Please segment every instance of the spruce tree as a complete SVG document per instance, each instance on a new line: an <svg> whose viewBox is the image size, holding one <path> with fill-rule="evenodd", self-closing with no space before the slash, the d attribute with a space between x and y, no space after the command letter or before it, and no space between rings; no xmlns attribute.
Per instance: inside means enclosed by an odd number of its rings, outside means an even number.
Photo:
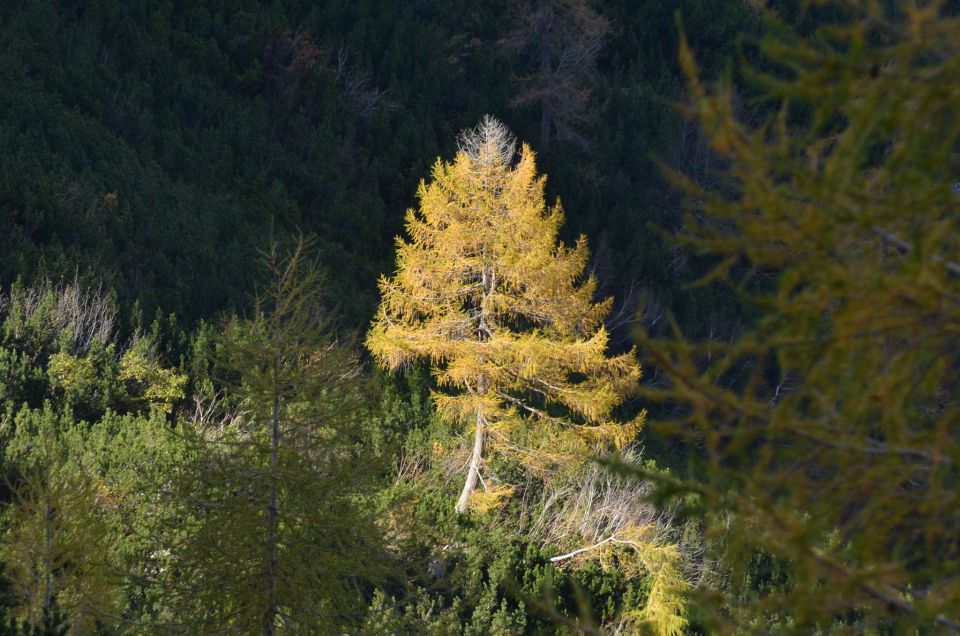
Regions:
<svg viewBox="0 0 960 636"><path fill-rule="evenodd" d="M14 475L8 484L12 497L0 510L0 561L6 564L4 575L9 583L14 609L12 615L28 624L50 626L57 617L69 619L71 633L91 633L97 623L116 616L122 606L122 568L117 554L116 537L111 531L107 489L83 461L83 447L87 433L85 422L74 422L71 412L57 414L47 402L43 410L32 410L25 406L5 423L3 439L5 467Z"/></svg>
<svg viewBox="0 0 960 636"><path fill-rule="evenodd" d="M430 183L422 182L418 190L419 208L406 213L408 239L398 238L397 272L380 280L382 300L367 339L368 348L382 365L392 370L416 361L431 362L440 391L433 394L440 414L470 427L472 436L468 473L455 509L464 512L481 477L482 462L494 451L520 460L529 470L544 471L585 455L602 446L620 446L633 440L642 422L642 415L625 425L614 421L610 415L637 383L641 371L632 351L611 357L606 354L608 335L602 324L611 301L594 302L595 280L583 274L589 253L583 236L570 248L557 241L564 214L559 203L547 208L544 196L545 178L536 174L534 153L524 144L514 165L515 142L502 123L488 117L474 130L464 134L454 162L436 162ZM508 492L508 487L488 490L488 495Z"/></svg>
<svg viewBox="0 0 960 636"><path fill-rule="evenodd" d="M326 314L318 302L318 272L306 257L303 242L286 258L273 249L265 258L269 279L257 300L253 318L228 323L216 365L224 385L223 417L183 426L194 458L175 479L174 486L191 527L183 544L174 547L177 562L169 580L178 592L182 620L189 623L176 628L265 634L292 633L343 633L361 610L360 586L376 569L366 548L372 541L372 522L363 514L358 498L371 477L359 437L366 400L356 355L333 339Z"/></svg>

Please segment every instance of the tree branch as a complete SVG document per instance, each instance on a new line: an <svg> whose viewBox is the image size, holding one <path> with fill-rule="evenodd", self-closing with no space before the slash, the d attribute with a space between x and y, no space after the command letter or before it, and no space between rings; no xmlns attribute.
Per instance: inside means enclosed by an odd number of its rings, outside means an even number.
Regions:
<svg viewBox="0 0 960 636"><path fill-rule="evenodd" d="M578 549L565 554L553 557L548 560L552 563L557 563L574 557L586 552L599 548L608 543L627 545L634 548L641 547L636 542L619 539L614 535L594 544L584 547Z"/></svg>
<svg viewBox="0 0 960 636"><path fill-rule="evenodd" d="M909 254L912 250L912 245L881 227L877 226L873 226L872 231L884 240L897 248L904 255ZM932 260L946 267L948 271L955 275L960 276L960 264L946 259L935 253L930 256Z"/></svg>

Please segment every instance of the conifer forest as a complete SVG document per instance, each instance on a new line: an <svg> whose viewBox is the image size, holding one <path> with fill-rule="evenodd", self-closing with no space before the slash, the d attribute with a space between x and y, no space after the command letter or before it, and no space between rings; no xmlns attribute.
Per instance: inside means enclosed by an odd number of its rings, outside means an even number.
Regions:
<svg viewBox="0 0 960 636"><path fill-rule="evenodd" d="M944 0L0 0L0 636L240 635L437 636L772 634L910 636L960 633L960 1Z"/></svg>

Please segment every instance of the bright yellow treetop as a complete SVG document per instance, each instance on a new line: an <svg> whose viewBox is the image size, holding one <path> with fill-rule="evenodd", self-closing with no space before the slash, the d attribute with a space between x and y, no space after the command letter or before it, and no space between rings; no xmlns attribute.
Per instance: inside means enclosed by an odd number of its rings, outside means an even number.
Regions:
<svg viewBox="0 0 960 636"><path fill-rule="evenodd" d="M463 510L479 473L484 448L516 455L529 467L542 469L561 460L586 453L601 445L621 446L634 438L643 416L628 424L615 423L609 415L637 384L641 371L633 351L612 358L605 355L608 335L602 324L612 301L594 302L595 279L583 276L589 253L583 236L570 248L557 241L564 214L559 204L547 208L544 195L545 177L536 175L535 155L525 143L514 165L514 141L503 125L487 117L476 130L466 133L453 163L436 161L430 182L421 182L418 190L419 208L408 210L405 224L409 239L397 237L397 269L394 277L380 279L382 301L367 338L367 346L382 365L393 370L413 361L430 360L439 386L446 392L433 395L441 415L474 424L474 460L458 509Z"/></svg>

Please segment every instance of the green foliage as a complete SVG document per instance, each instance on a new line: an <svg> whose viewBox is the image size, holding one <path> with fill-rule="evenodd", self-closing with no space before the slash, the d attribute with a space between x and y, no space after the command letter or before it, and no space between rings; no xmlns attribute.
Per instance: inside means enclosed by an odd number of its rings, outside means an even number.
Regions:
<svg viewBox="0 0 960 636"><path fill-rule="evenodd" d="M957 255L960 41L955 2L774 2L780 19L756 3L715 0L574 2L333 0L323 3L202 0L195 2L13 0L0 7L0 281L10 291L0 297L0 558L6 563L0 634L260 632L482 634L595 632L924 633L957 628L958 564ZM626 330L636 307L652 382L644 392L655 426L643 444L671 473L645 461L619 464L636 482L569 459L569 447L517 411L563 426L550 400L604 420L640 410L609 389L598 402L582 392L584 359L539 341L553 324L457 367L445 351L421 347L437 330L389 343L405 377L363 376L349 339L338 344L322 304L337 304L346 325L366 324L375 306L375 276L389 268L391 242L431 157L452 155L454 132L495 111L526 139L541 135L540 168L553 176L547 187L524 162L528 211L561 194L570 217L506 235L549 242L539 261L520 249L512 264L553 291L564 337L601 324L594 296L615 296L613 321L592 344L627 352ZM469 517L449 507L452 481L468 461L460 429L434 415L430 393L512 369L531 382L546 358L559 393L511 385L483 407L502 416L488 430L505 449L548 456L536 477L506 453L485 455ZM317 233L328 286L317 289L314 269L272 254L272 278L252 302L246 297L255 249L298 228ZM479 222L436 241L448 258L410 257L412 276L439 271L433 291L460 292L471 249L499 208L493 204ZM423 201L442 213L476 171L442 165ZM522 334L537 318L511 310L519 283L493 309ZM734 49L745 63L714 91L697 78L718 75ZM594 252L552 250L582 233L591 235ZM666 165L688 199L688 217L656 164ZM389 320L422 312L422 298L405 298ZM690 38L677 63L676 11ZM414 353L426 353L439 372L409 366ZM624 386L636 376L629 367L603 381ZM596 276L596 287L570 285L585 269ZM561 252L577 267L547 271ZM409 225L422 238L431 232L426 216ZM703 138L677 111L699 116ZM248 307L249 319L216 314Z"/></svg>
<svg viewBox="0 0 960 636"><path fill-rule="evenodd" d="M266 245L269 227L281 236L298 228L321 237L321 253L346 319L356 327L366 323L376 301L375 278L390 267L390 248L418 182L435 156L451 154L455 133L492 111L526 139L537 139L541 113L511 106L518 85L537 75L537 56L496 55L504 38L527 24L514 13L515 0L450 0L442 3L335 0L318 5L294 1L259 3L236 0L156 3L148 0L69 2L14 0L0 9L0 122L0 210L0 284L89 271L112 277L126 307L138 300L148 317L158 308L177 313L188 325L244 305L254 269L247 254ZM595 97L576 129L588 150L568 140L540 149L543 170L554 176L549 197L560 195L571 211L569 233L593 236L606 292L618 294L636 279L667 305L679 307L692 320L716 309L673 284L690 273L671 269L668 248L645 226L676 227L679 207L656 169L652 157L672 154L683 138L678 117L663 104L684 89L675 58L674 10L682 11L689 31L717 69L732 52L738 31L755 28L756 19L746 3L719 0L660 3L608 0L595 9L616 27L595 54L597 67L586 87Z"/></svg>
<svg viewBox="0 0 960 636"><path fill-rule="evenodd" d="M448 507L449 449L456 447L456 432L433 415L429 374L418 368L400 378L378 378L387 388L379 409L348 348L335 346L308 274L298 297L282 325L286 344L280 381L283 425L276 472L270 469L271 368L276 287L263 287L261 311L248 320L233 318L183 334L174 318L156 319L146 331L134 310L131 328L140 336L122 346L113 327L84 345L64 313L69 305L93 307L107 295L62 287L16 288L4 300L2 359L8 362L2 468L9 481L0 510L4 531L0 548L17 595L9 600L12 630L69 629L71 633L193 633L206 631L263 591L266 515L263 498L276 474L281 551L278 559L287 579L280 608L315 630L364 629L368 632L460 634L558 632L552 613L577 614L581 595L596 603L598 620L611 625L649 599L647 577L625 577L619 567L603 569L587 562L562 570L545 561L561 547L517 530L515 523L530 524L540 495L504 509L496 508L465 524ZM403 445L399 479L385 473L374 455L394 452ZM526 482L516 467L501 461L492 469L520 485ZM22 583L36 580L50 561L50 595ZM52 606L71 627L53 627ZM277 629L295 629L290 617L276 624ZM34 540L50 529L50 546ZM189 390L193 404L187 409L183 395Z"/></svg>
<svg viewBox="0 0 960 636"><path fill-rule="evenodd" d="M160 408L146 415L108 413L85 433L81 460L95 476L98 486L98 494L106 511L104 515L110 542L120 564L116 585L125 601L122 610L102 622L119 633L163 633L176 618L174 600L165 581L176 564L171 547L181 541L190 526L185 524L181 509L170 495L172 476L193 458L181 435Z"/></svg>
<svg viewBox="0 0 960 636"><path fill-rule="evenodd" d="M694 204L684 234L684 245L715 258L710 280L725 281L759 318L730 341L639 336L652 365L664 370L670 386L649 389L646 397L678 406L663 428L687 435L702 451L690 480L663 482L668 490L694 492L731 575L723 589L728 602L701 605L728 631L892 630L905 633L958 628L958 499L960 443L957 436L958 294L957 236L960 200L951 187L959 173L960 123L956 106L960 93L960 22L944 3L850 3L834 6L808 35L799 35L774 18L757 46L764 61L743 71L777 112L759 126L745 125L736 113L733 87L727 82L710 91L699 82L689 47L680 51L691 80L692 110L729 168L721 188L705 189L678 176Z"/></svg>
<svg viewBox="0 0 960 636"><path fill-rule="evenodd" d="M56 605L69 615L74 633L90 631L99 619L116 612L121 602L117 582L119 572L111 539L106 527L108 514L99 484L82 462L80 449L85 433L84 427L74 422L69 412L58 417L47 404L41 412L25 407L4 424L5 463L16 468L12 500L3 511L3 536L0 542L0 559L8 565L6 571L19 617L36 625L47 625Z"/></svg>
<svg viewBox="0 0 960 636"><path fill-rule="evenodd" d="M14 409L24 402L38 409L45 400L51 400L57 407L70 409L82 419L96 420L110 410L135 412L157 407L169 412L173 404L183 400L186 379L184 375L162 365L155 350L157 335L153 333L138 338L118 356L115 302L98 286L86 286L75 282L56 286L46 282L30 288L18 283L12 287L9 294L0 299L0 399Z"/></svg>
<svg viewBox="0 0 960 636"><path fill-rule="evenodd" d="M639 614L650 605L654 577L629 546L606 558L592 552L583 558L551 563L548 559L610 535L618 536L635 524L654 523L660 537L644 537L641 546L668 549L679 539L668 524L657 521L658 511L642 502L643 493L630 494L631 483L620 480L623 490L613 491L599 466L555 476L549 488L492 457L489 470L517 479L517 493L506 505L464 518L449 508L449 483L461 463L447 450L458 445L458 428L421 406L430 403L427 370L414 367L390 382L397 384L385 393L384 420L402 422L407 431L399 452L395 480L380 494L380 516L389 534L402 576L383 587L371 605L366 633L484 634L489 633L570 633L564 623L581 620L586 627L640 633L652 626ZM689 560L684 556L670 564L683 572L669 602L681 604ZM666 562L655 557L645 562L656 570ZM675 609L662 605L664 618L670 613L681 623Z"/></svg>
<svg viewBox="0 0 960 636"><path fill-rule="evenodd" d="M367 397L356 358L350 350L333 339L317 294L318 279L301 242L287 258L270 251L265 260L268 276L251 319L228 322L219 343L216 369L223 379L226 411L215 409L180 426L191 459L174 472L172 491L189 532L173 547L175 566L167 580L176 598L180 628L203 631L216 627L247 633L338 633L359 621L365 606L362 589L381 574L373 517L364 502L377 468L362 439Z"/></svg>
<svg viewBox="0 0 960 636"><path fill-rule="evenodd" d="M15 286L0 301L0 360L3 364L2 471L7 483L0 514L5 530L0 547L14 591L14 615L24 617L23 629L53 629L48 616L55 604L70 621L72 633L91 633L95 625L129 618L139 610L149 617L145 591L157 549L158 525L167 520L156 493L172 471L177 450L170 436L170 423L164 415L173 400L182 400L183 376L159 364L153 352L154 336L143 337L121 357L117 355L114 301L96 285L86 286L76 282L61 285ZM155 413L148 416L135 415L148 409Z"/></svg>
<svg viewBox="0 0 960 636"><path fill-rule="evenodd" d="M85 355L77 356L62 351L52 354L47 363L47 372L52 392L59 397L60 401L90 418L104 412L109 406L116 405L121 391L118 380L114 345L98 347Z"/></svg>
<svg viewBox="0 0 960 636"><path fill-rule="evenodd" d="M8 610L10 602L9 582L5 577L1 568L0 571L0 636L66 636L70 627L56 603L52 603L52 607L44 609L42 620L39 624L33 624L26 620L20 621L8 615Z"/></svg>

